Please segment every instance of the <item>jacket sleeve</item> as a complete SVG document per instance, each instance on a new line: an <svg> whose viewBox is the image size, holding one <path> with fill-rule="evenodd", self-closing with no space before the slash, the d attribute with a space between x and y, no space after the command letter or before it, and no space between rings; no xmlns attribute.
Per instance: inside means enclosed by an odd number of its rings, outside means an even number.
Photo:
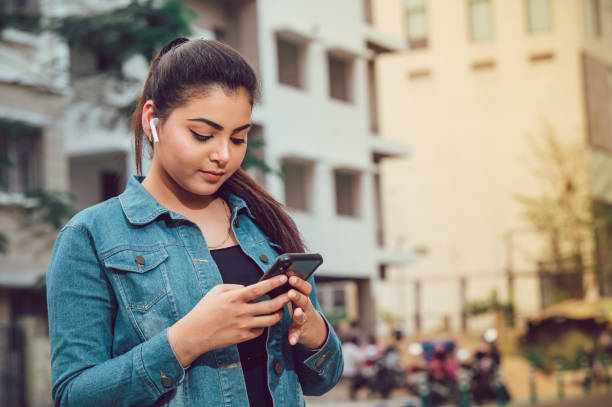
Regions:
<svg viewBox="0 0 612 407"><path fill-rule="evenodd" d="M312 291L309 297L314 307L321 315L327 326L327 337L323 345L318 349L312 350L299 343L295 346L294 353L297 374L304 394L311 396L318 396L327 392L335 386L340 379L342 374L344 365L341 347L341 343L334 330L323 314L317 299L315 285L313 275L307 280L312 286Z"/></svg>
<svg viewBox="0 0 612 407"><path fill-rule="evenodd" d="M160 397L176 388L184 378L185 373L169 343L166 329L122 355L112 358L113 330L113 321L116 314L117 304L113 291L96 253L91 237L85 228L78 226L65 226L57 237L47 272L47 298L51 352L52 394L55 406L67 407L86 406L152 406Z"/></svg>

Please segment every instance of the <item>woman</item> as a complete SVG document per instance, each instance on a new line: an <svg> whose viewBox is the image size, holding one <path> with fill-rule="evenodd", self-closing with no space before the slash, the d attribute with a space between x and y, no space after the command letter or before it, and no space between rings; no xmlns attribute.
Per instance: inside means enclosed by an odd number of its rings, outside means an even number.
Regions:
<svg viewBox="0 0 612 407"><path fill-rule="evenodd" d="M258 82L252 69L232 48L215 41L177 39L166 45L153 61L133 120L137 169L140 174L143 142L153 148L152 163L147 176L132 176L123 194L86 209L71 219L58 235L46 276L51 346L52 393L56 406L303 406L303 394L320 395L334 386L340 377L343 365L339 339L318 309L313 280L277 278L255 283L279 253L305 251L296 227L280 205L239 168L245 155L252 106L258 94ZM286 294L258 302L252 300L285 283L292 287Z"/></svg>

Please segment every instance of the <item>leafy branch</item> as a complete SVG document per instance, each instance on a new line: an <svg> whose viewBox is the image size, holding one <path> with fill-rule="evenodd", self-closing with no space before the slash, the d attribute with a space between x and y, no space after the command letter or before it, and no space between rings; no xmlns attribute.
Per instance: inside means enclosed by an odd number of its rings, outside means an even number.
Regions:
<svg viewBox="0 0 612 407"><path fill-rule="evenodd" d="M121 66L128 58L136 54L144 56L147 60L151 60L158 49L171 40L178 36L189 35L191 22L196 16L195 12L188 8L183 0L168 0L158 7L154 7L154 0L148 0L143 2L134 1L125 7L117 8L105 13L80 16L70 16L52 20L50 29L60 35L71 47L94 55L97 69L101 72L112 74L122 79Z"/></svg>

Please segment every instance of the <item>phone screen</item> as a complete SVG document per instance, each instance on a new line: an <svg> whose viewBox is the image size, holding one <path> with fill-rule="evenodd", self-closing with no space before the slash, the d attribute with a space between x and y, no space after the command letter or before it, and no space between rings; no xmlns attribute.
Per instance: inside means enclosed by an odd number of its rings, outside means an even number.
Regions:
<svg viewBox="0 0 612 407"><path fill-rule="evenodd" d="M286 273L288 277L294 276L294 275L304 280L306 280L313 270L317 268L321 261L315 260L294 260Z"/></svg>

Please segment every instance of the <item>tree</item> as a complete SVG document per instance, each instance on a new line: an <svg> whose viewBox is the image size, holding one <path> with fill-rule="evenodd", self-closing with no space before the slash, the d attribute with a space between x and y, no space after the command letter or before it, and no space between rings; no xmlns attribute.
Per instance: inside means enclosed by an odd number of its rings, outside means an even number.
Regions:
<svg viewBox="0 0 612 407"><path fill-rule="evenodd" d="M544 123L540 138L531 142L533 156L531 165L533 174L539 182L543 192L538 196L517 195L517 199L523 205L525 218L544 239L546 250L542 255L541 262L552 266L558 272L573 270L584 270L583 279L586 297L591 298L598 295L593 271L594 261L594 249L593 236L595 225L593 218L587 145L581 140L570 142L562 142L552 126Z"/></svg>

